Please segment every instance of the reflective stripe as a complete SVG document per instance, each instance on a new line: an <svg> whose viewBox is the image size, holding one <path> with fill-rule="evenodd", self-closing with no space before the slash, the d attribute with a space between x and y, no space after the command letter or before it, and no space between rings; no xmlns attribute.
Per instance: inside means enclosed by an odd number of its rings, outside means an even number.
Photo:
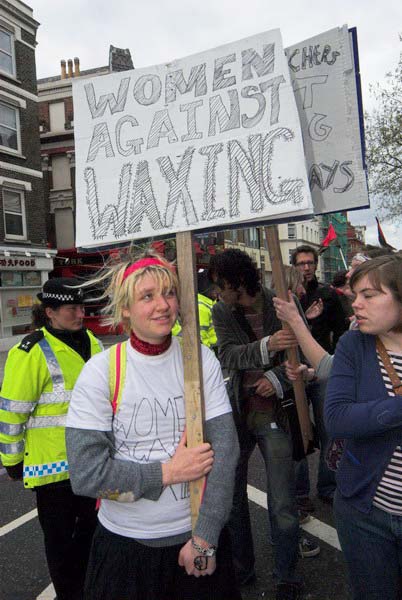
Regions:
<svg viewBox="0 0 402 600"><path fill-rule="evenodd" d="M208 331L210 328L210 326L208 325L204 325L206 326L200 326L200 330L204 331Z"/></svg>
<svg viewBox="0 0 402 600"><path fill-rule="evenodd" d="M25 442L21 441L19 442L7 444L4 443L0 443L0 452L4 454L18 454L24 451L24 443Z"/></svg>
<svg viewBox="0 0 402 600"><path fill-rule="evenodd" d="M71 399L72 390L61 390L63 391L49 392L44 392L40 397L38 403L40 405L48 404L63 403L69 403Z"/></svg>
<svg viewBox="0 0 402 600"><path fill-rule="evenodd" d="M55 355L48 341L43 337L39 342L39 346L40 346L44 354L49 371L52 379L53 387L53 392L60 391L64 391L64 380L62 372Z"/></svg>
<svg viewBox="0 0 402 600"><path fill-rule="evenodd" d="M27 425L27 429L41 428L60 427L65 427L66 421L66 415L59 416L33 416L29 418Z"/></svg>
<svg viewBox="0 0 402 600"><path fill-rule="evenodd" d="M198 304L203 306L209 310L210 312L211 310L213 306L214 305L209 305L203 301L199 300L198 299Z"/></svg>
<svg viewBox="0 0 402 600"><path fill-rule="evenodd" d="M36 403L35 402L19 401L11 400L1 397L0 398L0 409L15 413L29 413L34 407Z"/></svg>
<svg viewBox="0 0 402 600"><path fill-rule="evenodd" d="M69 469L67 460L64 460L56 462L39 465L34 465L24 466L23 475L24 479L29 477L39 478L37 477L47 476L68 471Z"/></svg>
<svg viewBox="0 0 402 600"><path fill-rule="evenodd" d="M24 424L9 424L11 423L0 422L0 433L8 435L18 435L23 432L24 428Z"/></svg>

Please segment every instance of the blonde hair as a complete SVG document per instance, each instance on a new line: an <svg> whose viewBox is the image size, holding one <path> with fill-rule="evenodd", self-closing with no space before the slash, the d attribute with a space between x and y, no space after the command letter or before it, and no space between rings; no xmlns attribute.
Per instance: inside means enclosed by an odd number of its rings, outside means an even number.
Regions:
<svg viewBox="0 0 402 600"><path fill-rule="evenodd" d="M303 275L295 266L284 265L285 279L286 285L289 290L296 294L299 286L304 286L303 282L304 280ZM275 289L275 283L274 278L272 278L271 289Z"/></svg>
<svg viewBox="0 0 402 600"><path fill-rule="evenodd" d="M161 256L151 247L140 253L133 254L124 261L114 262L112 258L99 273L96 277L85 283L82 287L93 286L104 286L104 292L96 301L107 299L107 304L102 310L104 324L115 328L121 324L126 334L130 332L130 320L123 316L123 309L130 308L135 300L135 290L137 285L146 274L151 274L157 283L159 291L169 291L174 289L179 297L179 282L174 265ZM146 266L136 270L124 279L124 275L128 267L134 263L145 258L156 258L163 264Z"/></svg>

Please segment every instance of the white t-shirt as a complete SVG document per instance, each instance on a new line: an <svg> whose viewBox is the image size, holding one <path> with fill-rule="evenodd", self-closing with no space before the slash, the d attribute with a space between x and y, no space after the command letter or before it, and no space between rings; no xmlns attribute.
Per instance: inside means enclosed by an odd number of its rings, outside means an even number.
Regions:
<svg viewBox="0 0 402 600"><path fill-rule="evenodd" d="M109 387L109 370L110 350L96 355L85 365L74 388L67 419L67 427L103 431L113 431L115 439L116 459L141 463L166 462L172 457L182 436L185 426L184 383L182 351L178 340L173 337L171 347L160 356L146 356L134 350L128 341L127 346L127 360L125 384L119 408L113 420ZM177 535L191 530L189 487L187 483L170 485L163 491L158 501L153 501L142 498L135 502L123 502L102 500L99 516L100 522L109 530L120 535L141 539L152 539ZM231 412L231 408L219 363L212 351L202 345L203 376L206 420Z"/></svg>

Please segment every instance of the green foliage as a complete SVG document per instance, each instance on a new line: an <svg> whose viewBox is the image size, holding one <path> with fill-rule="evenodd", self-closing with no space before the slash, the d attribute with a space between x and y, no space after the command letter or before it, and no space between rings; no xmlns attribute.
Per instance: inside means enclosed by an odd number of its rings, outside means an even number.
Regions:
<svg viewBox="0 0 402 600"><path fill-rule="evenodd" d="M376 100L377 104L375 108L370 114L366 113L365 118L367 152L366 156L368 167L370 192L376 196L385 219L402 220L402 53L401 51L398 64L394 71L386 74L386 82L384 86L376 85L371 87L371 92Z"/></svg>

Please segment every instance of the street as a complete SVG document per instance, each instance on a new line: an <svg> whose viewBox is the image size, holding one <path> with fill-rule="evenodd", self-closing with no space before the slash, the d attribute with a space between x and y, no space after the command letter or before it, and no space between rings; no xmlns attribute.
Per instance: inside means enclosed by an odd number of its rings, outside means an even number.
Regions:
<svg viewBox="0 0 402 600"><path fill-rule="evenodd" d="M0 475L0 571L2 575L0 583L0 600L53 600L54 596L47 569L41 532L35 510L35 493L23 489L21 482L12 482L3 471ZM348 596L344 563L333 526L332 509L315 498L315 507L314 518L303 527L314 534L321 547L321 553L315 558L299 559L299 570L305 580L305 600L347 600ZM272 579L272 548L267 539L267 511L265 507L265 480L262 460L257 449L253 455L250 463L249 484L250 506L255 544L257 579L256 584L242 589L243 600L274 599L274 587ZM315 474L316 455L309 458L313 478Z"/></svg>
<svg viewBox="0 0 402 600"><path fill-rule="evenodd" d="M51 585L45 558L41 531L35 509L36 505L34 492L24 489L21 482L10 481L0 464L0 574L0 600L53 600L55 595ZM313 518L302 527L311 533L320 544L322 552L315 558L299 559L299 571L305 580L305 600L348 600L345 566L333 522L332 508L315 498L315 483L318 458L317 453L309 457L310 470L315 510ZM272 547L268 541L268 521L267 517L264 467L258 448L251 457L249 469L249 496L255 548L257 580L255 584L242 588L243 600L271 600L274 596L274 586L272 578ZM115 336L102 336L102 342L106 348L124 337ZM7 353L0 351L0 381L2 378L4 365Z"/></svg>

